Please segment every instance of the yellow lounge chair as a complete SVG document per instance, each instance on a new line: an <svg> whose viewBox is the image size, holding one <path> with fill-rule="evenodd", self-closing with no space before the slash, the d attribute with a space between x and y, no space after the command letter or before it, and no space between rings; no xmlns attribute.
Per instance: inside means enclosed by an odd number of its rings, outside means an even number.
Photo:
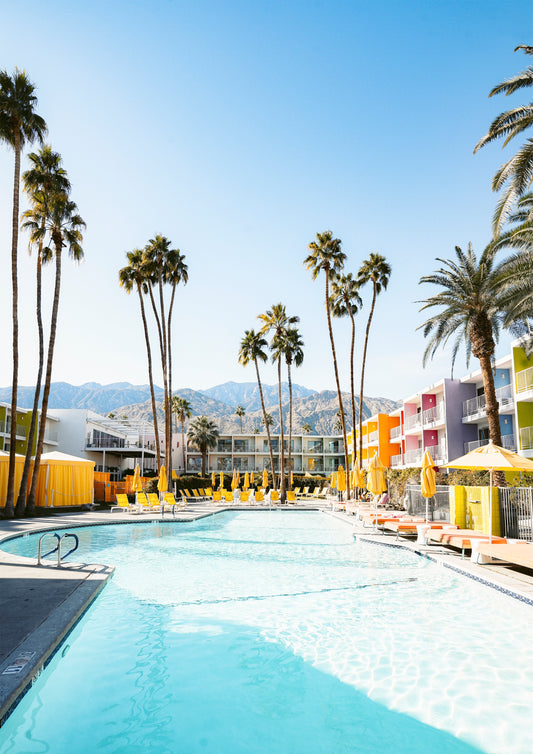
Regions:
<svg viewBox="0 0 533 754"><path fill-rule="evenodd" d="M287 491L286 494L286 499L287 503L296 503L296 498L295 491Z"/></svg>
<svg viewBox="0 0 533 754"><path fill-rule="evenodd" d="M117 494L116 497L117 505L110 508L110 513L116 510L123 511L139 513L139 507L136 505L130 505L127 494Z"/></svg>
<svg viewBox="0 0 533 754"><path fill-rule="evenodd" d="M168 508L172 510L173 516L175 513L175 508L182 509L186 507L186 501L182 500L178 502L175 498L173 493L166 492L168 493L164 493L164 508Z"/></svg>
<svg viewBox="0 0 533 754"><path fill-rule="evenodd" d="M271 490L270 493L270 499L271 503L279 503L279 491L275 490Z"/></svg>
<svg viewBox="0 0 533 754"><path fill-rule="evenodd" d="M151 510L157 509L162 510L161 503L159 499L159 496L155 493L148 493L147 497L150 509Z"/></svg>
<svg viewBox="0 0 533 754"><path fill-rule="evenodd" d="M231 491L225 491L225 499L226 503L230 503L233 502L233 492Z"/></svg>
<svg viewBox="0 0 533 754"><path fill-rule="evenodd" d="M241 491L240 494L240 500L242 503L246 503L249 502L249 492L247 491Z"/></svg>
<svg viewBox="0 0 533 754"><path fill-rule="evenodd" d="M264 501L264 491L261 489L259 489L255 491L255 502L258 503L263 503Z"/></svg>
<svg viewBox="0 0 533 754"><path fill-rule="evenodd" d="M140 511L150 510L150 504L147 497L146 493L137 493L137 503L140 508Z"/></svg>
<svg viewBox="0 0 533 754"><path fill-rule="evenodd" d="M221 492L219 491L214 491L213 494L213 502L220 502L221 500Z"/></svg>
<svg viewBox="0 0 533 754"><path fill-rule="evenodd" d="M305 497L309 495L309 491L310 487L308 486L306 487L304 487L302 491L298 494L298 497Z"/></svg>
<svg viewBox="0 0 533 754"><path fill-rule="evenodd" d="M301 488L299 487L295 487L294 490L295 495L299 495L301 491Z"/></svg>

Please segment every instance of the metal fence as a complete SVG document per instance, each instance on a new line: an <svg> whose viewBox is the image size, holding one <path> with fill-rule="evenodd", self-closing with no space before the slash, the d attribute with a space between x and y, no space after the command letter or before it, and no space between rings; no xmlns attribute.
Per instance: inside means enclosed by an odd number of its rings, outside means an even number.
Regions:
<svg viewBox="0 0 533 754"><path fill-rule="evenodd" d="M450 521L449 492L449 486L445 485L437 485L437 491L435 496L428 501L428 517L430 521ZM406 493L405 506L409 514L416 515L425 516L426 508L426 499L421 495L421 485L406 485Z"/></svg>
<svg viewBox="0 0 533 754"><path fill-rule="evenodd" d="M508 487L506 488L499 488L500 516L501 534L505 537L524 540L533 540L533 488L529 487L522 488L514 487Z"/></svg>

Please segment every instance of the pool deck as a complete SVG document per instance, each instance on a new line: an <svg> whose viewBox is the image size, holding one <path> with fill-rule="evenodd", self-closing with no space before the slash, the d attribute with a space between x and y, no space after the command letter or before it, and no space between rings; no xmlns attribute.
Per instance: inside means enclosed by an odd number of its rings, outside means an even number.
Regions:
<svg viewBox="0 0 533 754"><path fill-rule="evenodd" d="M101 564L79 564L67 562L60 568L55 565L37 566L37 560L14 556L0 550L0 726L25 691L58 649L80 617L91 604L113 573L114 568ZM424 546L405 538L396 539L396 534L376 532L364 526L351 515L332 511L321 501L307 500L294 505L284 506L283 510L322 510L351 527L356 538L376 544L400 547L430 558L438 564L456 571L533 605L533 576L531 571L511 567L503 563L498 564L478 565L466 558L462 559L460 553L439 545ZM0 541L21 534L87 525L160 521L188 522L228 510L269 510L264 506L214 506L209 503L193 503L174 517L170 514L134 514L104 511L89 511L57 514L29 519L0 520Z"/></svg>

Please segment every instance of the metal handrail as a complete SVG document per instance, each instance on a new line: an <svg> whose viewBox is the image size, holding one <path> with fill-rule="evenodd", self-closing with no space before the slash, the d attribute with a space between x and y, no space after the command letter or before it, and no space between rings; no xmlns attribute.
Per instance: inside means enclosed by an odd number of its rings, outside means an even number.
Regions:
<svg viewBox="0 0 533 754"><path fill-rule="evenodd" d="M72 533L67 533L61 536L56 532L46 532L39 538L38 553L38 559L37 564L42 565L42 559L52 554L57 551L57 567L61 567L62 556L64 559L78 549L79 545L79 539L77 535ZM42 540L49 535L57 537L57 545L51 550L44 555L41 554ZM74 538L75 542L74 546L63 556L61 554L61 543L68 537Z"/></svg>

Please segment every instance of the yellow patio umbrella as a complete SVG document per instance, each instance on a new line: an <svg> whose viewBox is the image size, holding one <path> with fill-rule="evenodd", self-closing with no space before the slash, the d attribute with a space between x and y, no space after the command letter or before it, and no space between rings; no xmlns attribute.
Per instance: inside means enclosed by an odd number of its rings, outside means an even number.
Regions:
<svg viewBox="0 0 533 754"><path fill-rule="evenodd" d="M249 480L249 475L246 471L243 486L243 487L246 491L248 489L250 485Z"/></svg>
<svg viewBox="0 0 533 754"><path fill-rule="evenodd" d="M293 473L291 469L290 476L290 486L292 489L294 482L293 477Z"/></svg>
<svg viewBox="0 0 533 754"><path fill-rule="evenodd" d="M358 461L355 466L353 471L354 477L354 487L362 489L365 487L365 481L364 476Z"/></svg>
<svg viewBox="0 0 533 754"><path fill-rule="evenodd" d="M336 489L337 481L337 476L335 472L333 472L331 473L330 482L330 486L332 489Z"/></svg>
<svg viewBox="0 0 533 754"><path fill-rule="evenodd" d="M426 450L424 455L423 464L421 471L421 494L426 500L426 507L425 518L427 524L428 522L428 512L429 498L432 498L436 493L436 480L433 460L429 450Z"/></svg>
<svg viewBox="0 0 533 754"><path fill-rule="evenodd" d="M489 542L492 542L492 499L493 471L524 471L533 472L533 461L525 458L516 453L496 445L490 439L488 444L477 448L445 465L446 468L462 468L474 471L489 470L489 482L490 486L489 495Z"/></svg>
<svg viewBox="0 0 533 754"><path fill-rule="evenodd" d="M161 465L160 472L158 484L158 488L159 492L167 492L167 475L165 465Z"/></svg>
<svg viewBox="0 0 533 754"><path fill-rule="evenodd" d="M266 488L268 485L268 472L266 468L263 470L262 479L262 483L264 488Z"/></svg>
<svg viewBox="0 0 533 754"><path fill-rule="evenodd" d="M240 473L241 472L237 471L237 487L240 486Z"/></svg>
<svg viewBox="0 0 533 754"><path fill-rule="evenodd" d="M234 470L231 484L231 489L234 490L238 485L237 477L237 473L236 470Z"/></svg>
<svg viewBox="0 0 533 754"><path fill-rule="evenodd" d="M140 475L140 468L138 464L135 466L131 489L135 493L142 491L142 481Z"/></svg>
<svg viewBox="0 0 533 754"><path fill-rule="evenodd" d="M216 475L214 471L213 470L211 477L212 488L214 489L216 485Z"/></svg>
<svg viewBox="0 0 533 754"><path fill-rule="evenodd" d="M377 528L377 518L378 512L377 508L378 502L378 496L387 489L386 470L381 461L377 453L371 460L367 472L367 481L366 486L369 491L374 496L375 502L375 518L376 530Z"/></svg>
<svg viewBox="0 0 533 754"><path fill-rule="evenodd" d="M250 484L253 486L255 482L254 481L254 471L252 471L250 475Z"/></svg>
<svg viewBox="0 0 533 754"><path fill-rule="evenodd" d="M338 491L342 492L346 490L346 477L343 465L339 465L337 471L337 487Z"/></svg>
<svg viewBox="0 0 533 754"><path fill-rule="evenodd" d="M224 476L223 472L220 472L220 490L224 489Z"/></svg>

